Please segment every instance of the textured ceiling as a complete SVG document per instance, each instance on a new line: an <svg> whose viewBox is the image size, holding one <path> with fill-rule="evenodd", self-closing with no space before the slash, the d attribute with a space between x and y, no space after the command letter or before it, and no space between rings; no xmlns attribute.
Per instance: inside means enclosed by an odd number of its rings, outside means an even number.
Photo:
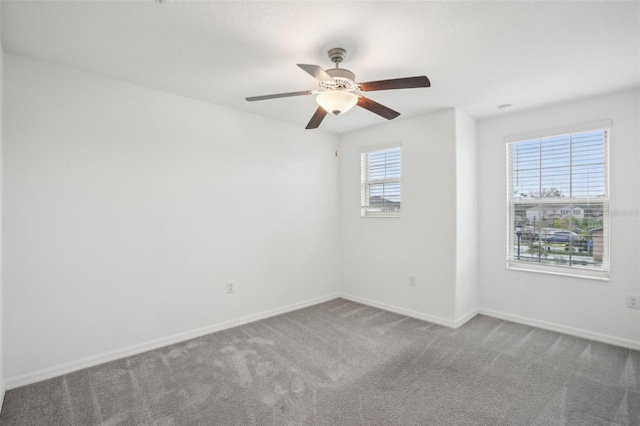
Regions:
<svg viewBox="0 0 640 426"><path fill-rule="evenodd" d="M310 96L247 103L244 97L317 88L315 80L295 66L297 62L332 67L326 53L332 47L345 47L348 52L343 67L354 71L359 82L427 74L433 85L428 89L411 89L368 93L369 98L409 116L449 107L460 107L478 119L502 113L496 106L509 102L515 110L640 86L640 11L638 2L443 2L309 2L131 1L2 1L2 42L5 50L46 60L181 95L305 126L317 106ZM385 122L380 117L357 107L342 116L326 118L319 130L340 133Z"/></svg>

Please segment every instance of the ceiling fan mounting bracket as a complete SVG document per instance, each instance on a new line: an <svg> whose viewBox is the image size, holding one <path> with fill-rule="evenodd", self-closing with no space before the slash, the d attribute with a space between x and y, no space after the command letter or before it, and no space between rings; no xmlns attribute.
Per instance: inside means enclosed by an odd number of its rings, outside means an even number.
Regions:
<svg viewBox="0 0 640 426"><path fill-rule="evenodd" d="M346 55L346 50L342 48L333 48L328 51L328 55L331 61L336 64L336 67L343 61Z"/></svg>

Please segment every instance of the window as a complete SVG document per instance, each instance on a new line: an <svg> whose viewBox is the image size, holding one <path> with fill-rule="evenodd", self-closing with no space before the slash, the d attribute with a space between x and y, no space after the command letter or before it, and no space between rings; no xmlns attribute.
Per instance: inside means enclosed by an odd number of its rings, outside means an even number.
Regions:
<svg viewBox="0 0 640 426"><path fill-rule="evenodd" d="M399 217L401 209L401 146L396 146L386 149L361 153L361 217Z"/></svg>
<svg viewBox="0 0 640 426"><path fill-rule="evenodd" d="M591 129L534 138L516 139L507 143L508 215L508 236L507 267L606 278L609 268L608 223L609 204L608 193L608 127L591 127Z"/></svg>

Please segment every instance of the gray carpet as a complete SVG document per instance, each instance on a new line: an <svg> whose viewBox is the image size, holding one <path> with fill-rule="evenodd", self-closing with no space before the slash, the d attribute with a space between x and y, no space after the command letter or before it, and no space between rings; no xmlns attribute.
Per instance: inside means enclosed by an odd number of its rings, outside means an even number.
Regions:
<svg viewBox="0 0 640 426"><path fill-rule="evenodd" d="M77 372L7 392L0 421L4 425L392 425L640 425L640 352L478 315L458 331L341 299L335 300Z"/></svg>

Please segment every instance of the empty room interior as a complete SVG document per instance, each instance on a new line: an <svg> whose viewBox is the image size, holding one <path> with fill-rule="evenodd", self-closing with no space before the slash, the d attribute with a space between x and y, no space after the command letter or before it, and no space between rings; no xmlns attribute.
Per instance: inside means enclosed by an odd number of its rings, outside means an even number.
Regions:
<svg viewBox="0 0 640 426"><path fill-rule="evenodd" d="M135 1L0 1L1 162L0 425L640 425L640 2L438 1L293 2L145 0Z"/></svg>

